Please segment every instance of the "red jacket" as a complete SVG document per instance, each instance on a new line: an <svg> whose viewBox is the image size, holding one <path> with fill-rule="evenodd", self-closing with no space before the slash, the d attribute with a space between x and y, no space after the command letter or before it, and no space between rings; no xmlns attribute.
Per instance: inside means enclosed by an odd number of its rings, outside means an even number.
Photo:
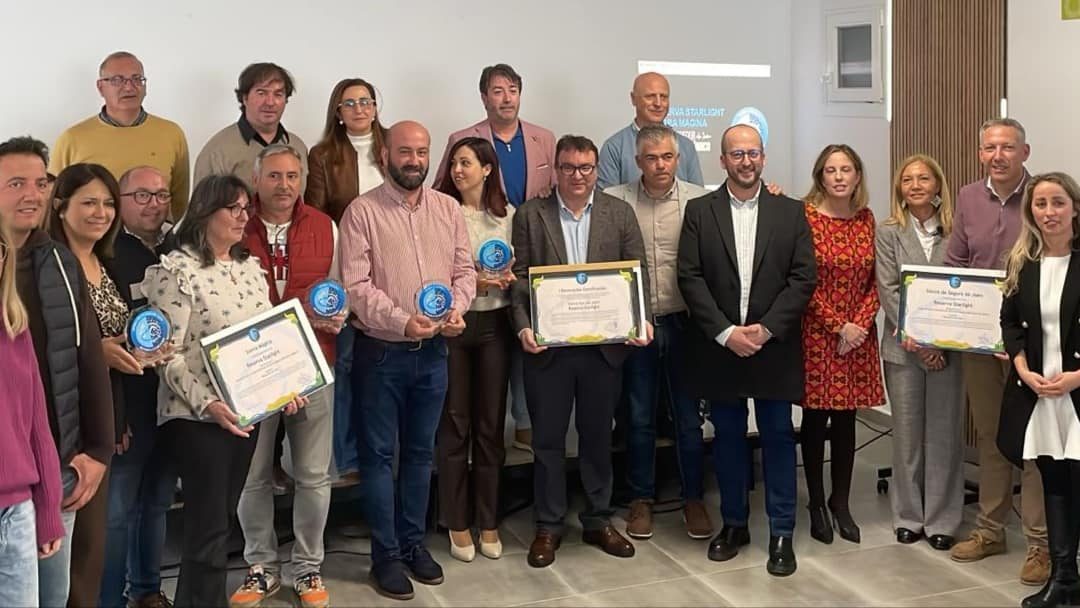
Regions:
<svg viewBox="0 0 1080 608"><path fill-rule="evenodd" d="M266 227L258 215L259 198L255 196L253 202L256 213L252 214L245 228L244 244L248 247L252 254L260 259L263 268L268 271L266 276L270 289L270 300L275 306L296 296L307 309L307 291L312 285L328 276L334 255L333 222L328 215L305 204L302 197L298 198L287 234L288 252L287 263L288 274L283 296L278 296ZM332 366L335 358L335 336L322 332L315 333L328 363Z"/></svg>

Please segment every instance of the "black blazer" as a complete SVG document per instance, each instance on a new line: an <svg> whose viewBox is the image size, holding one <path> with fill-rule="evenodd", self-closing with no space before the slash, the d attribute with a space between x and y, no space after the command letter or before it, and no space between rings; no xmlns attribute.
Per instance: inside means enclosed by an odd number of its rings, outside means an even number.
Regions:
<svg viewBox="0 0 1080 608"><path fill-rule="evenodd" d="M569 263L559 215L559 203L554 191L549 197L529 200L516 210L513 220L512 241L515 259L513 271L517 278L511 290L513 323L516 333L531 326L531 310L528 274L530 266L561 265ZM642 234L634 212L629 204L597 189L594 193L591 213L587 257L587 263L640 260L644 300L647 318L651 318L650 285ZM624 345L603 345L598 347L612 366L621 365L632 347ZM541 357L540 364L547 365L555 349L549 349L535 356Z"/></svg>
<svg viewBox="0 0 1080 608"><path fill-rule="evenodd" d="M749 397L800 402L804 394L804 376L801 329L802 316L816 285L816 265L811 234L802 202L790 198L770 195L763 185L760 190L752 278L746 324L761 323L774 335L758 353L742 359L714 339L728 327L740 324L740 288L733 220L726 182L718 190L688 202L679 243L678 276L680 289L692 319L686 338L687 381L693 397L720 400L731 400Z"/></svg>
<svg viewBox="0 0 1080 608"><path fill-rule="evenodd" d="M1043 369L1043 333L1041 329L1040 290L1040 262L1029 262L1021 269L1017 291L1003 300L1001 315L1001 323L1004 346L1011 360L1021 352L1025 353L1029 369L1041 373ZM1038 397L1019 377L1014 365L1011 370L1004 389L997 442L1001 453L1020 468L1023 464L1022 459L1026 429ZM1060 314L1060 340L1063 372L1080 370L1080 252L1073 252L1063 287ZM1080 417L1080 389L1071 392L1073 404Z"/></svg>

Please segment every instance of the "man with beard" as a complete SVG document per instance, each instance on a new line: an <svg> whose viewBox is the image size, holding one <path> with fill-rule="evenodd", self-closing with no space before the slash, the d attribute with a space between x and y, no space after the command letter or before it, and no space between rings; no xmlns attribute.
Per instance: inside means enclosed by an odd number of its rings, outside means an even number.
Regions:
<svg viewBox="0 0 1080 608"><path fill-rule="evenodd" d="M320 575L324 554L323 536L331 498L329 471L332 441L332 390L325 389L310 395L310 403L299 416L273 416L263 421L238 507L238 517L245 539L244 557L249 566L248 576L230 598L231 607L253 608L280 589L281 571L277 539L274 533L273 469L279 426L288 435L293 473L296 480L292 512L294 541L292 554L294 588L303 608L322 608L329 605L329 596ZM305 204L301 196L302 165L300 153L289 145L271 144L258 153L255 161L253 213L245 228L244 244L260 261L270 288L270 301L276 305L294 298L306 301L308 290L320 280L337 277L337 228L328 215ZM345 316L326 321L312 316L311 323L327 361L333 366L335 341Z"/></svg>
<svg viewBox="0 0 1080 608"><path fill-rule="evenodd" d="M428 173L430 135L418 122L403 121L388 129L383 158L390 180L360 196L346 209L341 221L341 252L343 280L359 332L355 341L353 379L360 433L360 474L366 485L362 500L365 518L372 528L372 582L377 592L395 599L412 599L414 592L408 575L425 585L443 582L443 570L423 545L435 437L447 389L447 347L444 337L460 336L465 327L463 317L475 295L476 274L465 220L457 200L422 185ZM445 318L437 321L421 313L417 301L419 291L436 283L448 288L453 297ZM395 444L401 444L396 483L393 469Z"/></svg>
<svg viewBox="0 0 1080 608"><path fill-rule="evenodd" d="M275 63L253 63L245 68L240 75L235 93L242 113L237 122L227 126L210 138L197 157L194 168L194 184L208 175L236 175L253 187L254 161L259 152L266 146L279 143L289 145L300 154L304 176L301 181L300 191L304 192L306 188L307 160L307 146L297 135L286 130L281 121L284 110L295 89L292 77L285 69Z"/></svg>
<svg viewBox="0 0 1080 608"><path fill-rule="evenodd" d="M735 125L725 131L722 141L722 163L729 177L717 191L688 202L679 243L678 283L692 319L686 334L686 376L691 397L708 399L715 431L713 445L714 467L720 492L723 529L711 540L707 555L713 561L726 561L736 556L740 547L749 544L749 453L746 441L748 409L747 400L753 398L765 472L765 504L771 530L767 571L776 577L794 574L796 565L792 542L796 516L796 452L791 405L803 398L804 380L801 328L802 317L816 284L816 267L812 239L801 202L767 192L760 180L766 157L758 131L749 125Z"/></svg>

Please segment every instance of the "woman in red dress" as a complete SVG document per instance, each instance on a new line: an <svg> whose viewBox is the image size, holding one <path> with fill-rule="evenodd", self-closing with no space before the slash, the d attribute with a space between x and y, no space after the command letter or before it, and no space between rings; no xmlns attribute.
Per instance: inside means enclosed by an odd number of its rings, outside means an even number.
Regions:
<svg viewBox="0 0 1080 608"><path fill-rule="evenodd" d="M806 215L813 235L818 282L803 320L803 345L806 383L801 431L802 454L808 491L812 538L831 544L834 523L842 539L860 543L860 531L849 510L849 498L855 450L855 418L856 410L884 404L875 318L880 305L875 281L874 218L869 206L862 161L853 149L843 144L826 146L814 165L812 190L804 197ZM823 475L825 438L830 439L832 494L826 502Z"/></svg>

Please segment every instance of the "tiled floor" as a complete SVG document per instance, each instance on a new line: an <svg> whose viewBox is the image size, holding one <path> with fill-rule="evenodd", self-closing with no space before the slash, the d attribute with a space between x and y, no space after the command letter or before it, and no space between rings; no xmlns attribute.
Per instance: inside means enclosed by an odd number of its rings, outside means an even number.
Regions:
<svg viewBox="0 0 1080 608"><path fill-rule="evenodd" d="M685 536L679 511L658 515L655 535L650 541L635 541L637 555L630 559L617 559L581 542L579 528L570 533L551 568L531 569L524 560L533 531L529 509L510 516L501 524L505 553L501 560L489 560L478 554L474 562L465 564L449 557L447 536L432 534L428 544L445 569L446 583L436 586L416 585L416 597L409 602L399 602L376 595L366 581L369 563L367 542L329 533L324 574L335 606L421 605L426 606L1014 606L1032 590L1017 580L1025 543L1012 525L1009 534L1009 552L974 564L959 564L922 542L908 547L894 542L888 496L875 493L876 468L891 461L889 438L884 438L861 451L857 460L852 510L862 529L862 544L856 545L838 538L829 546L809 538L805 506L805 489L800 483L800 510L795 542L799 568L796 574L783 580L769 576L764 569L768 536L760 489L755 492L751 526L752 543L734 559L723 564L706 559L707 541L694 541ZM283 587L265 606L299 605L290 587ZM719 518L715 484L710 482L707 500L715 520ZM230 573L230 588L239 583L244 573L241 568ZM860 440L874 437L868 429L860 429ZM969 523L975 515L970 506L964 518ZM175 581L165 583L170 594Z"/></svg>

